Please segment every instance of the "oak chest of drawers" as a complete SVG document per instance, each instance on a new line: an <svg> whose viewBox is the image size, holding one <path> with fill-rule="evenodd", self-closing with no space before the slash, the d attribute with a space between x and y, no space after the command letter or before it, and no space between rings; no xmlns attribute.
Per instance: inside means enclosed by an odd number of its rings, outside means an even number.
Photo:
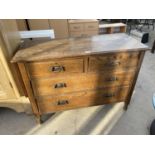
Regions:
<svg viewBox="0 0 155 155"><path fill-rule="evenodd" d="M39 120L42 114L84 107L108 104L112 104L123 101L128 105L132 94L145 52L149 48L126 34L110 34L108 35L100 35L82 38L55 40L39 44L26 48L21 48L15 55L12 60L12 62L17 63L25 86L25 94L29 97L34 113Z"/></svg>

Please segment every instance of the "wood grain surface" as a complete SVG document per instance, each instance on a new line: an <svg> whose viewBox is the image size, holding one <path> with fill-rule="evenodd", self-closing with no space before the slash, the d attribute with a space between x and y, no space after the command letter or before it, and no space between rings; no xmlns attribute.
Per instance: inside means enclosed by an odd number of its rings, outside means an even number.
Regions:
<svg viewBox="0 0 155 155"><path fill-rule="evenodd" d="M117 33L119 34L96 35L97 36L87 37L76 38L62 39L54 40L43 43L38 44L24 49L24 45L23 44L23 48L18 51L15 55L12 60L12 62L33 61L38 61L52 59L58 58L73 57L78 56L89 55L107 53L123 52L132 51L147 50L148 48L147 46L141 43L137 40L126 34L122 33Z"/></svg>
<svg viewBox="0 0 155 155"><path fill-rule="evenodd" d="M107 104L121 102L121 101L125 101L128 91L128 86L124 87L120 87L108 88L100 90L94 91L85 91L77 93L73 93L68 95L65 94L56 96L52 96L42 97L37 99L40 111L42 112L40 113L47 113L52 112L65 110L78 108L91 106ZM62 103L64 104L61 104Z"/></svg>
<svg viewBox="0 0 155 155"><path fill-rule="evenodd" d="M34 87L35 96L47 95L51 95L55 94L55 95L67 93L71 93L80 91L97 89L105 87L129 85L132 81L134 77L135 73L134 69L133 71L128 71L120 73L107 73L103 72L97 73L75 74L71 76L70 75L63 77L64 76L60 76L56 78L54 77L33 79L32 81L33 89Z"/></svg>

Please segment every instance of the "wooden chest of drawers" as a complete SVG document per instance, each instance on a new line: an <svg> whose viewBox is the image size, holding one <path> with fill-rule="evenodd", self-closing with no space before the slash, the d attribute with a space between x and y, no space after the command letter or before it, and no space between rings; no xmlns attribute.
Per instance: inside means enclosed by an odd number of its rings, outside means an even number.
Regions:
<svg viewBox="0 0 155 155"><path fill-rule="evenodd" d="M122 101L126 103L126 108L129 103L145 52L149 48L125 34L111 34L109 35L102 35L98 36L72 39L55 40L40 44L27 48L23 48L18 51L12 60L18 64L25 86L26 92L31 102L34 113L39 120L42 114L59 111L97 105L118 103Z"/></svg>
<svg viewBox="0 0 155 155"><path fill-rule="evenodd" d="M68 21L69 27L69 31L70 37L84 37L88 36L97 35L99 32L99 25L98 20L93 19L95 20L90 19L86 20L87 19L83 20L85 19L82 19L78 20L70 20Z"/></svg>

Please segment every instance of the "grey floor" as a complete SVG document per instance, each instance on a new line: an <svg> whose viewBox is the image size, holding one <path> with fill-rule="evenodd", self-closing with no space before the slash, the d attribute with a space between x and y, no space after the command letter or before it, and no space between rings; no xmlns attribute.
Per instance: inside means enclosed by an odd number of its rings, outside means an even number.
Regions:
<svg viewBox="0 0 155 155"><path fill-rule="evenodd" d="M23 113L17 113L9 109L4 108L0 108L0 135L9 134L30 134L34 133L39 128L41 132L40 133L46 134L46 131L51 131L47 134L63 134L64 130L67 132L64 134L91 134L95 127L98 126L104 116L103 112L104 113L110 109L110 105L105 108L101 107L94 107L81 109L73 111L69 111L57 113L50 121L50 125L56 126L53 128L46 123L44 126L44 129L40 129L42 127L36 124L35 119L32 115L27 115ZM155 54L152 54L148 51L145 56L144 60L138 79L133 96L132 97L131 103L127 111L123 113L119 120L112 129L109 134L114 135L134 135L149 134L149 129L151 122L155 117L155 111L152 105L152 94L155 93ZM150 31L150 40L148 44L151 48L153 40L155 37L155 31ZM57 131L59 124L56 122L60 122L61 119L61 126ZM98 133L102 135L102 132Z"/></svg>

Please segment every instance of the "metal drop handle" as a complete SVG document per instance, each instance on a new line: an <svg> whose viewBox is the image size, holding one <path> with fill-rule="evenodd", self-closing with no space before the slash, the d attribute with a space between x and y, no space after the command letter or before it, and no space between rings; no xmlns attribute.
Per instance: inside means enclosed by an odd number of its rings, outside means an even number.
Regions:
<svg viewBox="0 0 155 155"><path fill-rule="evenodd" d="M62 66L52 66L51 69L52 72L61 72L65 70L66 69Z"/></svg>
<svg viewBox="0 0 155 155"><path fill-rule="evenodd" d="M57 105L62 105L69 104L68 100L61 100L57 102Z"/></svg>
<svg viewBox="0 0 155 155"><path fill-rule="evenodd" d="M58 89L56 88L62 88L67 87L66 83L58 83L54 85L54 88Z"/></svg>

